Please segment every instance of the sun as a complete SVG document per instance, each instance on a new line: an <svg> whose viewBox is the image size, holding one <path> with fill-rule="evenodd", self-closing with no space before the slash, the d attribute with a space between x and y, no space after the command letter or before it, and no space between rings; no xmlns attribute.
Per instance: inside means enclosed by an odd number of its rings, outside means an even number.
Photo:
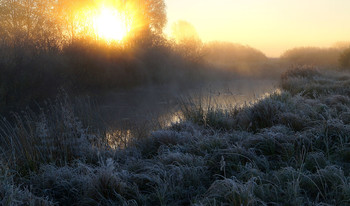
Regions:
<svg viewBox="0 0 350 206"><path fill-rule="evenodd" d="M102 7L97 13L97 15L95 16L93 21L95 33L98 39L103 39L109 42L114 41L120 41L124 39L127 35L130 30L127 23L126 18L126 17L121 14L117 9Z"/></svg>

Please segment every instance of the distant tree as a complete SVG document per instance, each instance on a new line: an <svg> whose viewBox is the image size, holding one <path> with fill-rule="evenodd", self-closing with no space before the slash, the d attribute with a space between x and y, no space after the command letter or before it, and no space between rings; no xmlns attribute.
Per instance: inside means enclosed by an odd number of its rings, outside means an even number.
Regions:
<svg viewBox="0 0 350 206"><path fill-rule="evenodd" d="M233 43L227 42L211 42L206 45L206 52L207 50L206 60L211 63L224 65L231 65L236 63L245 62L253 63L258 62L266 61L268 59L267 58L264 53L258 50L251 47Z"/></svg>
<svg viewBox="0 0 350 206"><path fill-rule="evenodd" d="M178 43L179 42L190 39L197 40L197 41L200 40L199 36L195 28L191 23L181 20L177 22L175 22L172 26L172 35L175 39Z"/></svg>
<svg viewBox="0 0 350 206"><path fill-rule="evenodd" d="M341 53L339 60L339 62L342 68L343 67L345 69L350 69L350 47L346 49Z"/></svg>
<svg viewBox="0 0 350 206"><path fill-rule="evenodd" d="M167 22L166 7L164 0L147 0L149 1L144 1L146 6L146 18L148 19L149 23L149 28L154 32L158 34L162 33L165 26Z"/></svg>
<svg viewBox="0 0 350 206"><path fill-rule="evenodd" d="M339 41L341 42L337 42L332 45L333 48L340 49L345 49L349 48L350 44L350 42L348 41Z"/></svg>
<svg viewBox="0 0 350 206"><path fill-rule="evenodd" d="M323 67L335 67L338 65L338 61L340 53L341 53L341 49L335 48L329 48L309 47L299 47L301 48L296 48L286 51L281 57L281 59L285 60L287 62L294 64L307 65L311 65Z"/></svg>
<svg viewBox="0 0 350 206"><path fill-rule="evenodd" d="M207 43L204 47L205 53L203 60L207 63L219 69L231 72L241 75L252 76L269 76L274 75L273 68L269 64L270 60L264 53L256 49L249 46L235 43L227 42L220 42L216 41Z"/></svg>
<svg viewBox="0 0 350 206"><path fill-rule="evenodd" d="M175 49L183 56L187 59L193 62L197 62L201 61L204 55L203 44L195 28L191 23L185 21L179 20L181 21L175 22L172 26L172 36L175 40L176 44L175 45Z"/></svg>

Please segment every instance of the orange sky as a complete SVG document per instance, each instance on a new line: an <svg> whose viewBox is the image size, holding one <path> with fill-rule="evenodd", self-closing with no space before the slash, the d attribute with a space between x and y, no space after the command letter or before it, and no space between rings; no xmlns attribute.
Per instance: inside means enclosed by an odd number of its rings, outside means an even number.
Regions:
<svg viewBox="0 0 350 206"><path fill-rule="evenodd" d="M193 24L196 28L203 41L209 41L218 40L246 44L261 50L268 56L273 57L277 57L287 49L300 46L313 46L328 47L339 41L350 41L350 0L165 0L167 5L168 19L169 29L173 22L180 20L185 20Z"/></svg>

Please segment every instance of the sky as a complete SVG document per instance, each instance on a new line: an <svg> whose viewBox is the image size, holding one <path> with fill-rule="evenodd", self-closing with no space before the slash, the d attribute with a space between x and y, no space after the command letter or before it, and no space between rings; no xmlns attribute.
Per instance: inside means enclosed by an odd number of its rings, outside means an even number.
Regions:
<svg viewBox="0 0 350 206"><path fill-rule="evenodd" d="M294 47L309 46L329 47L337 42L346 41L350 41L350 0L165 0L167 5L168 21L168 32L172 24L179 20L184 20L194 25L201 38L204 42L219 40L220 41L227 41L251 46L260 50L270 57L278 57L285 51Z"/></svg>

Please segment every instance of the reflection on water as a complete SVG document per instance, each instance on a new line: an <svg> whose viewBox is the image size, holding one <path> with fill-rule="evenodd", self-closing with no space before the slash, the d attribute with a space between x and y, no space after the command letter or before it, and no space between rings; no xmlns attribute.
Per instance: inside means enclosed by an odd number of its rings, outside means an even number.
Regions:
<svg viewBox="0 0 350 206"><path fill-rule="evenodd" d="M108 144L112 149L121 148L125 148L132 137L132 133L130 129L124 129L126 130L119 129L115 129L117 130L112 130L107 132L106 135L106 139Z"/></svg>
<svg viewBox="0 0 350 206"><path fill-rule="evenodd" d="M176 111L178 112L168 113L164 114L152 120L145 121L141 124L121 124L115 127L111 127L106 133L106 139L108 143L112 149L121 148L125 148L130 142L134 138L140 138L147 137L150 133L152 131L167 128L175 124L179 123L183 120L183 116L180 111Z"/></svg>
<svg viewBox="0 0 350 206"><path fill-rule="evenodd" d="M183 120L183 116L180 110L179 99L190 98L193 104L201 104L202 108L212 107L222 109L242 106L247 105L267 96L274 92L280 92L276 87L276 81L266 80L237 80L228 82L221 82L209 85L199 86L196 88L187 89L172 87L157 87L141 88L133 90L112 93L106 96L101 107L104 119L108 122L110 128L106 135L107 140L112 147L124 147L134 138L143 138L149 135L151 131L162 129L166 128Z"/></svg>
<svg viewBox="0 0 350 206"><path fill-rule="evenodd" d="M181 111L175 111L177 112L169 113L165 114L159 117L158 120L159 118L161 123L162 122L161 126L162 128L166 128L172 126L174 124L180 123L183 119L183 115L182 115Z"/></svg>

